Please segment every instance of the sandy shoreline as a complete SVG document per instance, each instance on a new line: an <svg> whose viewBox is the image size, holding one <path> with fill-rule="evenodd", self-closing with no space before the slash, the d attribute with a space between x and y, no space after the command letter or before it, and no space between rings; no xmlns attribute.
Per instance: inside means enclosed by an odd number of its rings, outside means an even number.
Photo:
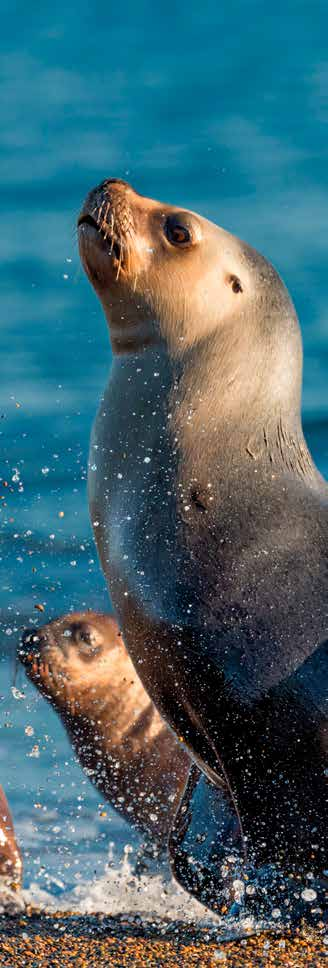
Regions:
<svg viewBox="0 0 328 968"><path fill-rule="evenodd" d="M260 968L275 966L287 966L291 968L325 968L328 964L328 947L325 943L325 929L313 931L300 929L296 934L274 935L264 934L237 941L221 942L208 937L205 929L197 932L197 936L193 937L191 929L179 926L163 927L163 936L159 927L154 928L128 919L94 915L90 916L46 914L33 911L16 918L0 917L0 968L67 968L74 965L79 968L139 968L146 966L161 968L188 968L193 965L199 968L216 968L221 965L237 968Z"/></svg>

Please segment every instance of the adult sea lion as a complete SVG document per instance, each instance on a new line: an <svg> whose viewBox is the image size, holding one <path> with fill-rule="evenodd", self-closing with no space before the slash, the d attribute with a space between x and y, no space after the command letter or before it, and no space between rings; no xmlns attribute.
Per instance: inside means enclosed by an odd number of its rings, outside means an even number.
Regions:
<svg viewBox="0 0 328 968"><path fill-rule="evenodd" d="M91 780L122 816L147 834L158 848L166 849L169 831L190 769L190 757L171 731L167 728L145 691L126 650L115 619L111 616L90 611L69 613L37 629L26 628L17 652L28 677L60 715L78 758Z"/></svg>
<svg viewBox="0 0 328 968"><path fill-rule="evenodd" d="M88 195L79 218L79 244L83 266L100 299L109 324L113 358L109 382L100 405L91 440L89 483L91 517L100 558L127 647L147 690L162 713L188 745L204 772L195 790L189 791L189 820L178 817L172 843L175 871L185 887L202 897L202 877L211 871L209 891L214 899L222 882L221 868L205 845L196 866L186 864L185 838L201 833L201 804L208 817L222 771L228 780L243 832L243 863L249 878L255 870L267 896L266 872L271 871L280 892L287 874L292 880L287 903L297 918L309 910L306 876L316 879L311 896L319 912L326 911L327 817L328 488L315 466L304 439L300 417L302 354L300 329L292 301L276 270L254 249L197 214L142 197L122 180L108 179Z"/></svg>

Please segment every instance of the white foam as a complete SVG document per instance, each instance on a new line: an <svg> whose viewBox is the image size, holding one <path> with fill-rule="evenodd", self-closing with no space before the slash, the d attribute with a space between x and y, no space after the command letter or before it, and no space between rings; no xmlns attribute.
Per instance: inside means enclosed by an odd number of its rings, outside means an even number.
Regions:
<svg viewBox="0 0 328 968"><path fill-rule="evenodd" d="M139 914L146 920L158 917L202 924L218 924L218 918L211 912L186 893L173 879L166 864L162 864L158 871L135 876L131 859L134 849L128 846L124 850L123 858L119 865L113 865L111 853L103 874L90 881L80 881L72 890L64 890L60 896L56 896L40 887L36 882L32 882L24 893L24 897L27 902L45 907L49 910L73 910L81 914L102 913L113 916L124 914ZM52 877L51 881L55 885L56 879Z"/></svg>
<svg viewBox="0 0 328 968"><path fill-rule="evenodd" d="M51 884L61 886L52 876L49 880L49 892L35 882L31 882L28 888L22 892L25 902L40 907L48 912L65 911L83 915L100 914L115 917L124 916L132 921L137 917L146 925L153 923L171 926L178 923L194 926L195 930L206 929L210 935L222 939L244 937L262 929L263 925L255 923L252 917L236 918L219 917L188 894L173 880L167 864L163 864L157 872L136 876L130 859L134 849L126 846L120 865L112 864L111 853L103 874L88 882L81 880L72 890L65 890L58 896L51 893Z"/></svg>

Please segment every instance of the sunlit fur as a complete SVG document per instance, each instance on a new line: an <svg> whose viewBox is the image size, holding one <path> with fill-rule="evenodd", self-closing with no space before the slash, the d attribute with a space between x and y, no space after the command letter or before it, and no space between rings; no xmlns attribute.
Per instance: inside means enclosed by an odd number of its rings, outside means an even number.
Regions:
<svg viewBox="0 0 328 968"><path fill-rule="evenodd" d="M166 842L167 835L189 768L189 757L162 720L141 684L126 650L114 617L89 611L85 613L71 613L50 623L39 630L30 632L31 651L26 644L19 654L28 676L41 693L51 702L63 721L81 764L98 788L126 818L134 822L162 845ZM87 636L89 642L83 641L83 635Z"/></svg>
<svg viewBox="0 0 328 968"><path fill-rule="evenodd" d="M127 184L118 180L105 182L88 196L80 216L79 243L83 265L102 303L109 324L112 347L115 354L139 353L149 345L162 345L170 360L183 362L178 405L173 400L172 417L187 460L191 456L191 477L201 457L204 432L208 440L233 433L235 423L251 458L266 454L268 462L288 465L302 477L305 473L318 477L304 441L299 417L302 374L302 345L297 317L287 289L271 264L248 245L200 215L140 196ZM165 233L165 220L175 212L191 232L192 245L180 247L170 244ZM88 213L95 218L96 228L82 222ZM235 293L232 281L237 276L243 290ZM114 252L114 243L119 243L119 257ZM193 416L192 423L184 418L191 412Z"/></svg>
<svg viewBox="0 0 328 968"><path fill-rule="evenodd" d="M92 430L88 482L90 512L99 556L130 655L158 707L218 787L223 771L239 814L245 851L257 865L276 863L284 870L323 872L328 848L325 816L327 755L324 739L327 624L327 487L313 463L303 435L301 420L302 349L299 325L292 301L276 270L258 252L197 214L141 197L125 182L109 179L89 194L79 221L79 243L83 265L106 313L113 353L111 369ZM120 243L112 249L89 214L105 200L109 202ZM203 833L202 796L191 807L194 832ZM128 261L120 247L126 238L123 216L132 224ZM173 218L182 228L183 246L168 228ZM313 828L319 850L313 857ZM211 871L219 887L219 871Z"/></svg>

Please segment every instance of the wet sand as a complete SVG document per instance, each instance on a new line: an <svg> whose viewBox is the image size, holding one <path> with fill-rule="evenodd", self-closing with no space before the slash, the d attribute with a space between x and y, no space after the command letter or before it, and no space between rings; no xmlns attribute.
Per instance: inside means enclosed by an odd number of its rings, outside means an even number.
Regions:
<svg viewBox="0 0 328 968"><path fill-rule="evenodd" d="M193 938L191 930L177 926L149 926L124 918L112 918L105 916L88 916L53 914L42 914L33 911L17 918L0 917L0 968L67 968L74 965L78 968L139 968L146 966L161 968L216 968L221 965L233 968L262 968L272 966L287 966L293 968L328 968L328 947L325 943L325 930L310 931L302 928L295 934L276 935L264 934L233 942L221 942L207 936L206 929L197 932L197 937Z"/></svg>

